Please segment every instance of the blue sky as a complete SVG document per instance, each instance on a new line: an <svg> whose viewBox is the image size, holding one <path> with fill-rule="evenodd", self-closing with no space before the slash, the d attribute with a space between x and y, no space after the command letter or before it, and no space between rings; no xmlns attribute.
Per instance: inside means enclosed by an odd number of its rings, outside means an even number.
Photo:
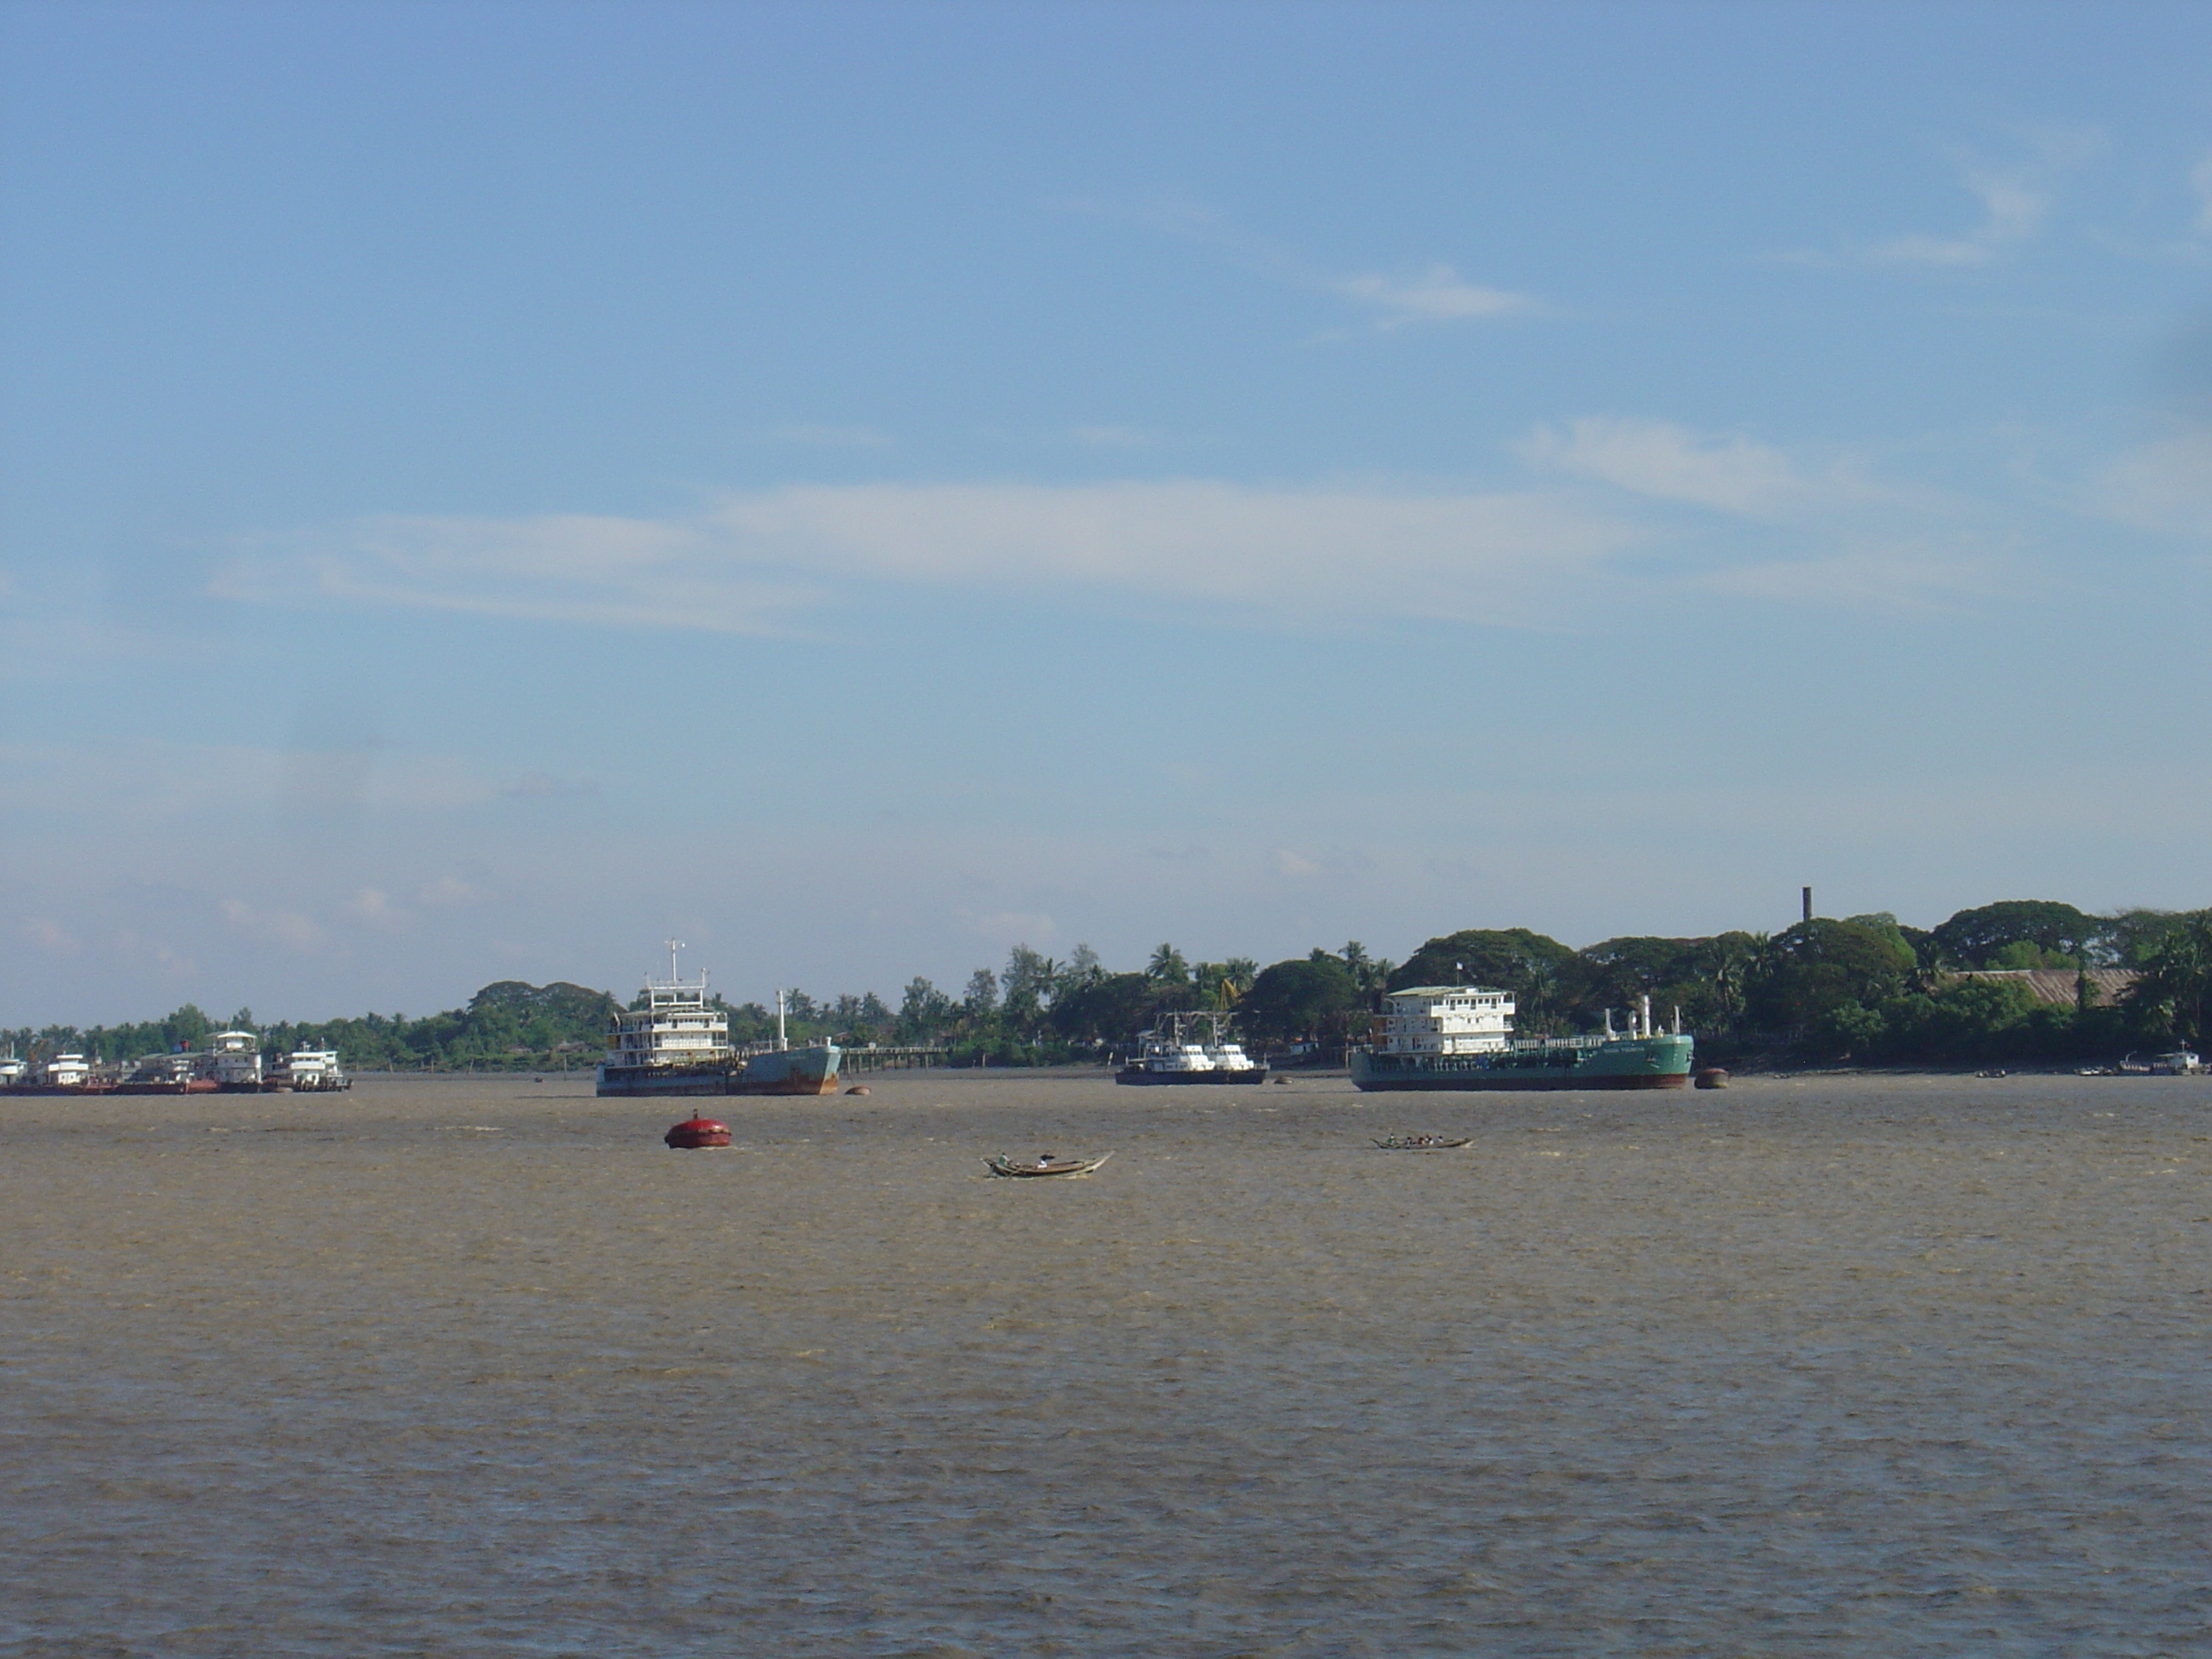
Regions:
<svg viewBox="0 0 2212 1659"><path fill-rule="evenodd" d="M957 982L1018 942L1132 964L1155 943L1267 960L1353 938L1394 958L1450 928L1525 924L1568 939L1786 926L1805 881L1831 914L1886 908L1920 925L1994 898L2202 906L2212 816L2206 660L2212 562L2212 13L2199 6L328 5L0 8L0 1024L118 1019L193 1000L290 1018L447 1006L495 977L630 986L672 931L737 995Z"/></svg>

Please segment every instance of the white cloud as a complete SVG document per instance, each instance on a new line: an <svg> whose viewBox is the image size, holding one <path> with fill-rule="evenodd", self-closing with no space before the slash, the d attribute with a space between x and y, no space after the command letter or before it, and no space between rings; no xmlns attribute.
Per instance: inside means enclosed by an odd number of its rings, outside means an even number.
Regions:
<svg viewBox="0 0 2212 1659"><path fill-rule="evenodd" d="M1702 436L1672 422L1644 420L1585 418L1572 422L1564 434L1542 426L1521 447L1521 454L1533 465L1596 479L1636 493L1741 514L1765 515L1798 507L1844 486L1841 480L1809 480L1784 452L1739 437Z"/></svg>
<svg viewBox="0 0 2212 1659"><path fill-rule="evenodd" d="M388 894L379 889L365 886L346 904L346 909L364 924L383 932L394 933L400 931L409 920L405 913L392 903Z"/></svg>
<svg viewBox="0 0 2212 1659"><path fill-rule="evenodd" d="M1964 604L2021 590L2026 580L2019 571L1987 553L1905 547L1863 549L1834 556L1740 566L1705 575L1702 584L1718 592L1799 605L1896 613L1925 615L1954 611Z"/></svg>
<svg viewBox="0 0 2212 1659"><path fill-rule="evenodd" d="M1320 876L1322 872L1322 865L1288 849L1278 848L1274 854L1274 864L1278 874L1289 878L1310 878Z"/></svg>
<svg viewBox="0 0 2212 1659"><path fill-rule="evenodd" d="M1092 201L1067 201L1059 204L1064 210L1110 221L1130 223L1212 250L1242 268L1289 286L1330 292L1379 313L1376 326L1387 331L1413 324L1471 321L1540 310L1533 297L1468 283L1449 264L1437 261L1411 277L1367 272L1330 272L1289 249L1234 228L1210 210L1189 202L1158 201L1129 206Z"/></svg>
<svg viewBox="0 0 2212 1659"><path fill-rule="evenodd" d="M674 628L747 635L785 632L790 612L820 600L819 591L784 583L732 579L720 550L702 541L696 526L671 521L583 515L550 515L524 519L386 517L360 520L303 547L254 550L229 561L210 585L217 597L275 602L313 601L403 606L530 620Z"/></svg>
<svg viewBox="0 0 2212 1659"><path fill-rule="evenodd" d="M21 931L33 943L47 951L75 955L82 951L82 944L76 936L58 923L46 918L32 918L23 922Z"/></svg>
<svg viewBox="0 0 2212 1659"><path fill-rule="evenodd" d="M2108 466L2093 490L2093 504L2106 515L2134 527L2166 534L2212 539L2212 434L2191 431L2142 447Z"/></svg>
<svg viewBox="0 0 2212 1659"><path fill-rule="evenodd" d="M126 963L149 963L173 977L189 980L198 975L199 963L162 941L147 939L131 928L119 929L115 937L117 955Z"/></svg>
<svg viewBox="0 0 2212 1659"><path fill-rule="evenodd" d="M1463 321L1526 313L1536 307L1528 296L1470 283L1462 279L1450 266L1439 262L1410 280L1376 275L1357 275L1334 283L1335 291L1382 312L1377 325L1389 330L1416 323Z"/></svg>
<svg viewBox="0 0 2212 1659"><path fill-rule="evenodd" d="M2041 226L2051 204L2051 195L2020 173L1970 170L1963 182L1983 201L1983 222L1963 234L1948 237L1912 234L1894 239L1869 248L1867 256L1877 262L1950 266L1986 264L2008 248L2030 238Z"/></svg>
<svg viewBox="0 0 2212 1659"><path fill-rule="evenodd" d="M1779 261L1819 266L1847 261L1954 269L1986 265L2033 239L2044 228L2055 201L2055 181L2087 162L2107 146L2106 135L2095 127L2037 127L2009 133L2010 161L1998 165L1964 156L1957 161L1960 185L1979 200L1979 222L1950 234L1911 234L1834 251L1797 249L1771 255Z"/></svg>
<svg viewBox="0 0 2212 1659"><path fill-rule="evenodd" d="M289 553L263 549L224 572L221 592L265 602L376 604L471 611L483 615L749 634L787 630L798 607L823 602L834 582L879 581L1170 599L1179 619L1313 623L1394 616L1540 626L1551 597L1642 537L1637 527L1560 495L1530 492L1433 494L1375 488L1267 489L1203 480L1068 485L1002 484L802 486L731 495L688 522L578 517L365 520Z"/></svg>
<svg viewBox="0 0 2212 1659"><path fill-rule="evenodd" d="M289 910L259 910L238 899L223 899L221 908L226 921L234 931L258 943L280 945L304 952L314 949L323 939L323 929L310 918L299 912Z"/></svg>

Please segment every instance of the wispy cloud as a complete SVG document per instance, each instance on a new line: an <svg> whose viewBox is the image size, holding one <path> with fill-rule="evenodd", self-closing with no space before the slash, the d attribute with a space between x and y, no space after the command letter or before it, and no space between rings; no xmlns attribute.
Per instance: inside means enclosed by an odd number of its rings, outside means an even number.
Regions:
<svg viewBox="0 0 2212 1659"><path fill-rule="evenodd" d="M1187 202L1163 200L1128 206L1083 199L1059 203L1062 210L1140 227L1206 248L1242 267L1282 284L1337 295L1368 312L1377 331L1393 331L1411 325L1470 322L1537 313L1544 308L1534 297L1468 281L1447 263L1433 262L1412 275L1334 271L1295 252L1232 227L1208 209Z"/></svg>
<svg viewBox="0 0 2212 1659"><path fill-rule="evenodd" d="M1305 624L1333 618L1394 615L1532 624L1545 608L1535 596L1640 539L1633 526L1559 497L1531 492L1429 494L1370 488L1264 489L1209 480L1096 484L801 487L728 499L714 518L737 549L817 574L836 573L915 583L981 585L1001 591L1055 588L1175 597L1190 620L1272 620Z"/></svg>
<svg viewBox="0 0 2212 1659"><path fill-rule="evenodd" d="M43 950L75 956L82 951L82 943L75 934L59 924L48 918L31 918L23 922L21 932L33 944Z"/></svg>
<svg viewBox="0 0 2212 1659"><path fill-rule="evenodd" d="M1981 222L1961 234L1948 235L1909 234L1876 244L1866 251L1866 257L1877 263L1949 266L1978 265L1988 263L2039 230L2051 205L2051 195L2021 174L1971 170L1963 179L1967 188L1981 198L1984 212Z"/></svg>
<svg viewBox="0 0 2212 1659"><path fill-rule="evenodd" d="M421 607L574 623L772 635L815 629L835 602L871 591L938 588L1168 617L1186 624L1333 631L1407 618L1536 629L1605 628L1615 605L1702 590L1791 604L1915 609L2020 590L1990 574L2021 556L1988 536L1987 507L1925 486L1884 481L1853 453L1797 450L1659 420L1591 416L1534 430L1517 453L1538 477L1530 488L1449 491L1364 484L1268 487L1219 480L800 485L726 494L683 518L376 519L243 555L222 577L223 592L270 603ZM589 782L532 774L480 790L479 797L553 798L588 793ZM2183 500L2185 459L2177 451L2127 483L2140 503L2161 489ZM1735 521L1689 544L1662 503L1698 507ZM1985 537L1964 551L1942 550L1966 534Z"/></svg>
<svg viewBox="0 0 2212 1659"><path fill-rule="evenodd" d="M1985 551L1907 544L1852 550L1832 556L1750 564L1708 574L1701 583L1714 592L1802 605L1917 615L1948 613L1999 593L2019 593L2022 577L2014 565Z"/></svg>
<svg viewBox="0 0 2212 1659"><path fill-rule="evenodd" d="M1449 322L1506 316L1536 310L1535 302L1526 295L1467 283L1448 264L1435 263L1417 276L1405 279L1364 274L1341 279L1334 284L1337 291L1377 311L1379 326L1390 330L1413 324Z"/></svg>
<svg viewBox="0 0 2212 1659"><path fill-rule="evenodd" d="M2091 505L2103 515L2135 528L2166 534L2212 541L2212 434L2197 430L2182 432L2142 447L2118 459L2106 469L2091 490Z"/></svg>
<svg viewBox="0 0 2212 1659"><path fill-rule="evenodd" d="M1765 513L1802 498L1805 485L1794 463L1780 451L1741 437L1704 438L1677 424L1660 421L1590 417L1573 421L1564 432L1541 426L1520 447L1523 458L1536 466L1594 478L1636 493L1741 513Z"/></svg>
<svg viewBox="0 0 2212 1659"><path fill-rule="evenodd" d="M1871 241L1852 241L1838 249L1795 249L1773 255L1782 262L1816 265L1860 264L1939 269L1966 269L1991 264L2033 240L2044 229L2056 201L2057 183L2105 148L2105 134L2093 127L2045 127L2012 133L2009 158L2000 162L1967 155L1955 158L1960 185L1979 202L1978 221L1951 232L1905 234Z"/></svg>
<svg viewBox="0 0 2212 1659"><path fill-rule="evenodd" d="M732 495L685 521L625 520L571 514L520 520L371 520L314 537L292 550L259 547L224 570L219 591L236 598L287 604L379 604L556 621L756 634L792 630L800 614L858 581L982 586L994 591L1172 598L1185 619L1312 625L1395 615L1540 626L1559 587L1642 538L1635 525L1562 495L1533 491L1439 494L1369 488L1268 489L1195 480L1067 485L988 484L804 486Z"/></svg>
<svg viewBox="0 0 2212 1659"><path fill-rule="evenodd" d="M586 515L549 515L520 519L384 517L363 520L303 542L245 550L219 568L211 588L218 597L282 603L367 604L538 621L626 625L739 634L787 634L794 613L823 600L820 589L789 582L746 578L729 569L726 554L696 523Z"/></svg>
<svg viewBox="0 0 2212 1659"><path fill-rule="evenodd" d="M298 911L284 909L261 909L236 898L225 898L220 906L226 922L231 929L257 945L276 945L302 952L316 950L324 939L324 929L312 919Z"/></svg>

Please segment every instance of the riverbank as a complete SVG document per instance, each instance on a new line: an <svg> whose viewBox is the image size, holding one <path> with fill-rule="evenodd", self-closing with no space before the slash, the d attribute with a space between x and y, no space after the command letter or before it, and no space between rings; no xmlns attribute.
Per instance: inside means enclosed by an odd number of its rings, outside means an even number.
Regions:
<svg viewBox="0 0 2212 1659"><path fill-rule="evenodd" d="M727 1153L664 1150L671 1102L599 1101L582 1080L393 1079L341 1095L13 1103L0 1116L1 1424L20 1477L0 1537L16 1568L0 1652L356 1655L362 1644L486 1656L1312 1651L1350 1654L2184 1651L2202 1632L2203 1449L2193 1431L2212 1260L2212 1099L2196 1079L1749 1078L1724 1093L1361 1097L1338 1079L1194 1092L995 1072L884 1074L866 1096L718 1102L738 1140ZM1115 1152L1098 1176L1070 1183L992 1181L984 1157ZM1462 1153L1376 1152L1389 1133L1470 1134Z"/></svg>

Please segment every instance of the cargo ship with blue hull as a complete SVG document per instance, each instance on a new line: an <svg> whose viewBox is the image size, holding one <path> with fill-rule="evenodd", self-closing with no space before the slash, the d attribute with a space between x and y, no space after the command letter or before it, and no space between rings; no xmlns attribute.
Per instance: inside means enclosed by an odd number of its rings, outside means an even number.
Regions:
<svg viewBox="0 0 2212 1659"><path fill-rule="evenodd" d="M1516 1006L1510 993L1471 987L1422 987L1390 994L1373 1024L1370 1043L1348 1055L1351 1080L1361 1091L1653 1090L1688 1086L1695 1040L1679 1028L1668 1031L1655 1025L1648 997L1630 1014L1627 1031L1615 1031L1608 1011L1603 1033L1567 1037L1516 1038L1511 1033Z"/></svg>
<svg viewBox="0 0 2212 1659"><path fill-rule="evenodd" d="M726 1016L708 1000L705 975L690 981L677 975L674 942L671 944L671 974L665 981L647 976L639 1007L617 1012L611 1023L606 1055L598 1068L596 1093L600 1097L821 1096L836 1092L842 1051L829 1042L792 1047L785 1038L785 996L778 991L778 1037L774 1046L741 1050L731 1045Z"/></svg>

